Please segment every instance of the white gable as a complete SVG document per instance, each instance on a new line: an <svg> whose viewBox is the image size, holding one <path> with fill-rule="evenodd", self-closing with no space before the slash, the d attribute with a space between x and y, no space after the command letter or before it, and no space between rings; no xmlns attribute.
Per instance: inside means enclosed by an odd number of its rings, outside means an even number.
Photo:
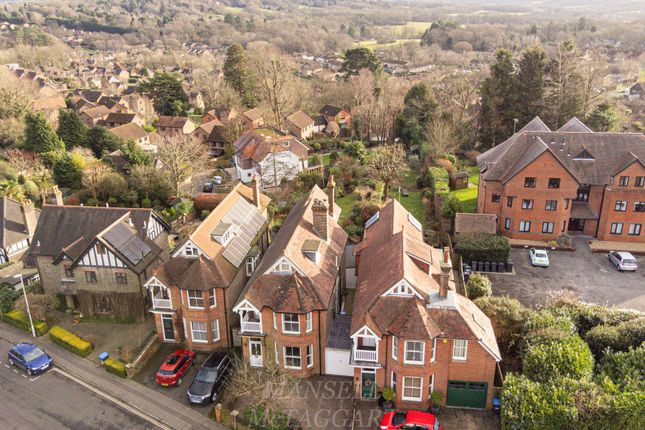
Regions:
<svg viewBox="0 0 645 430"><path fill-rule="evenodd" d="M159 280L156 276L153 276L145 282L143 286L146 288L157 287L165 288L169 288Z"/></svg>
<svg viewBox="0 0 645 430"><path fill-rule="evenodd" d="M398 282L383 294L382 296L388 296L403 297L416 296L420 299L424 298L404 279L403 279Z"/></svg>
<svg viewBox="0 0 645 430"><path fill-rule="evenodd" d="M366 325L364 325L351 336L352 339L355 339L357 337L371 337L380 340L379 336L378 336Z"/></svg>
<svg viewBox="0 0 645 430"><path fill-rule="evenodd" d="M123 268L127 267L125 263L121 260L101 243L97 242L79 259L78 265L81 266L100 267Z"/></svg>
<svg viewBox="0 0 645 430"><path fill-rule="evenodd" d="M234 313L235 312L246 311L253 311L258 313L259 315L260 311L257 308L246 299L244 299L233 308Z"/></svg>
<svg viewBox="0 0 645 430"><path fill-rule="evenodd" d="M179 256L187 258L196 258L202 255L205 255L203 251L198 247L190 240L187 240L182 246L177 248L173 253L172 256L175 257Z"/></svg>
<svg viewBox="0 0 645 430"><path fill-rule="evenodd" d="M277 274L289 274L295 272L299 273L299 274L304 276L304 273L292 262L288 258L283 256L274 263L268 270L263 273L266 274L272 273Z"/></svg>

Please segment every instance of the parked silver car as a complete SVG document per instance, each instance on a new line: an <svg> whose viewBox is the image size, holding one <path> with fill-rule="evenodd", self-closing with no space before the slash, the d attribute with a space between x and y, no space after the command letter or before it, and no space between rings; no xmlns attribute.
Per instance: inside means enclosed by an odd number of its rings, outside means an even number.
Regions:
<svg viewBox="0 0 645 430"><path fill-rule="evenodd" d="M627 252L623 252L609 251L608 257L611 263L615 266L618 271L637 271L637 262L635 258L631 253Z"/></svg>

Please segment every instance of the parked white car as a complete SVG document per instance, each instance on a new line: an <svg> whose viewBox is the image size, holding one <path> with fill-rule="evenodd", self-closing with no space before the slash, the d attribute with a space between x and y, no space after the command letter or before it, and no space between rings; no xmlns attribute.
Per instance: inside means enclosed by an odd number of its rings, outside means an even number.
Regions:
<svg viewBox="0 0 645 430"><path fill-rule="evenodd" d="M546 250L530 248L529 252L529 256L531 261L532 266L549 267L549 260L548 255Z"/></svg>
<svg viewBox="0 0 645 430"><path fill-rule="evenodd" d="M611 263L615 266L618 271L637 271L637 262L635 258L631 253L627 252L623 252L609 251L608 257Z"/></svg>

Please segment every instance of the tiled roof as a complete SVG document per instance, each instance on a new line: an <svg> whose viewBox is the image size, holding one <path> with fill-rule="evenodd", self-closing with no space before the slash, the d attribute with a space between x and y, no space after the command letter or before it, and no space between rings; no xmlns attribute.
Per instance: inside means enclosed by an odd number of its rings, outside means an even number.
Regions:
<svg viewBox="0 0 645 430"><path fill-rule="evenodd" d="M24 219L21 207L21 203L12 199L2 196L0 199L0 216L2 216L2 227L0 230L0 246L5 248L12 244L13 244L29 237L26 231L26 227L24 223ZM37 220L40 215L40 210L36 209L35 210Z"/></svg>
<svg viewBox="0 0 645 430"><path fill-rule="evenodd" d="M251 159L257 163L262 162L269 153L290 151L300 158L306 158L308 154L308 148L294 137L290 136L268 137L256 132L249 130L241 135L233 144L237 154L242 160Z"/></svg>
<svg viewBox="0 0 645 430"><path fill-rule="evenodd" d="M111 129L109 131L119 137L125 141L127 141L131 139L136 141L137 140L144 137L148 134L142 127L137 124L133 122L130 122Z"/></svg>
<svg viewBox="0 0 645 430"><path fill-rule="evenodd" d="M307 114L303 110L299 110L288 116L287 115L287 120L300 129L303 129L314 124L314 120Z"/></svg>
<svg viewBox="0 0 645 430"><path fill-rule="evenodd" d="M611 177L617 174L633 162L638 161L645 164L645 136L641 133L599 133L579 131L572 132L541 130L542 127L524 128L501 144L480 155L477 159L484 180L508 181L539 156L547 152L553 155L580 184L600 185L609 183ZM580 128L577 120L569 124L570 127ZM579 154L586 154L582 158Z"/></svg>
<svg viewBox="0 0 645 430"><path fill-rule="evenodd" d="M196 258L173 257L163 265L156 269L153 274L159 281L168 286L173 285L183 290L209 290L216 287L223 288L228 287L229 283L227 280L222 278L221 273L215 261L211 260L204 256Z"/></svg>
<svg viewBox="0 0 645 430"><path fill-rule="evenodd" d="M186 123L191 120L187 117L173 116L166 116L160 115L157 124L158 127L179 128L183 128Z"/></svg>
<svg viewBox="0 0 645 430"><path fill-rule="evenodd" d="M497 234L497 215L493 214L463 213L457 213L455 217L455 233L473 233L478 232L492 234Z"/></svg>
<svg viewBox="0 0 645 430"><path fill-rule="evenodd" d="M314 200L327 200L326 192L315 185L311 191L294 206L276 235L237 302L247 299L259 309L266 306L277 312L305 313L315 309L327 309L331 302L336 279L347 239L347 235L338 223L341 207L334 205L334 219L328 214L329 241L320 241L320 261L316 263L302 252L303 243L308 240L320 240L320 235L314 230L312 207ZM303 275L295 273L290 275L266 273L281 257L285 257L301 271Z"/></svg>

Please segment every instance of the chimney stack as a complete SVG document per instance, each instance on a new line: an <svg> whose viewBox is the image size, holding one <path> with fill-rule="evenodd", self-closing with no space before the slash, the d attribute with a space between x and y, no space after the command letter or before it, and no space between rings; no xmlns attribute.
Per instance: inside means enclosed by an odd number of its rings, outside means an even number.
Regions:
<svg viewBox="0 0 645 430"><path fill-rule="evenodd" d="M334 215L335 195L335 186L334 177L332 174L329 178L327 186L328 208L329 214L333 219Z"/></svg>
<svg viewBox="0 0 645 430"><path fill-rule="evenodd" d="M64 205L62 192L61 192L56 184L52 188L52 193L54 197L55 205L59 206L63 206Z"/></svg>
<svg viewBox="0 0 645 430"><path fill-rule="evenodd" d="M449 247L445 247L443 253L444 258L440 266L441 270L439 286L439 297L443 298L447 297L447 293L449 289L449 283L452 266L450 260L450 252Z"/></svg>
<svg viewBox="0 0 645 430"><path fill-rule="evenodd" d="M257 176L254 175L252 179L253 198L253 202L255 206L256 206L259 210L261 206L260 202L260 198L259 183L257 179Z"/></svg>
<svg viewBox="0 0 645 430"><path fill-rule="evenodd" d="M313 218L313 226L316 231L323 240L328 241L328 221L327 217L328 213L326 202L315 198L312 206Z"/></svg>
<svg viewBox="0 0 645 430"><path fill-rule="evenodd" d="M24 223L25 227L25 231L30 239L33 236L36 228L37 222L35 210L34 205L32 201L27 199L22 202L21 209L23 216Z"/></svg>

